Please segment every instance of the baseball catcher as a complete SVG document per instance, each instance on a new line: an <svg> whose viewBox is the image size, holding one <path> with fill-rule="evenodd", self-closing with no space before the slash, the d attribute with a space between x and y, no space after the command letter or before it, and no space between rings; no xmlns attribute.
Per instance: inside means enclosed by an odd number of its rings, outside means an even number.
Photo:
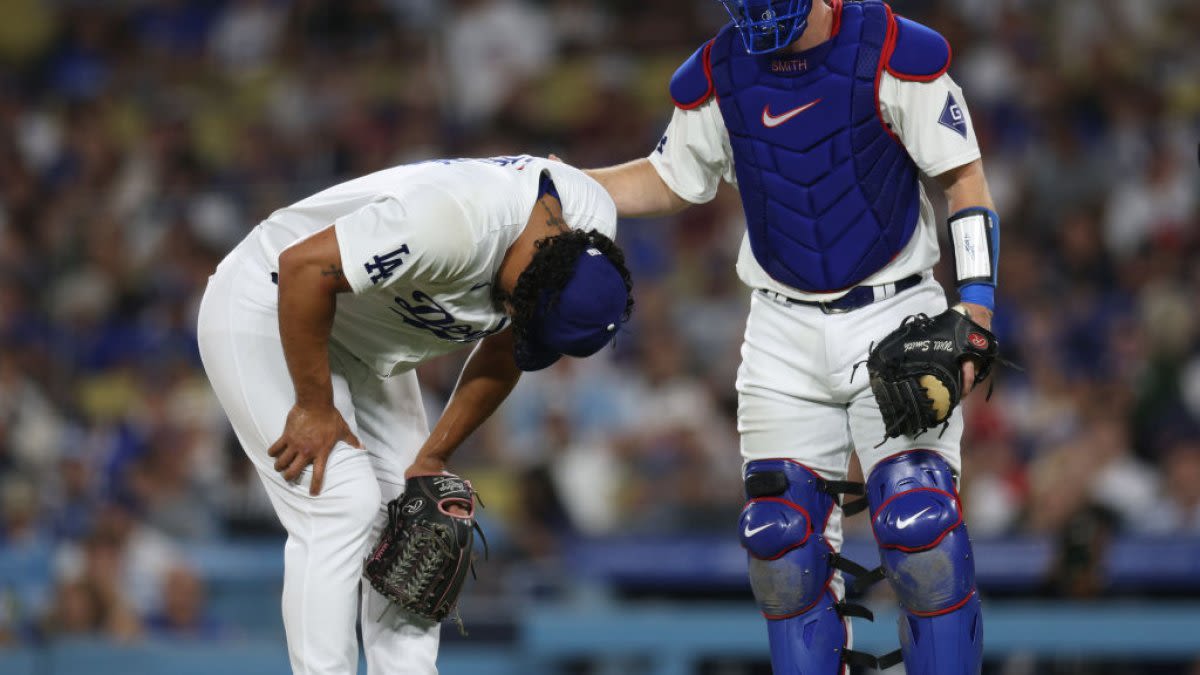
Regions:
<svg viewBox="0 0 1200 675"><path fill-rule="evenodd" d="M995 302L1001 222L986 182L979 146L963 90L948 73L952 56L949 42L933 28L896 15L883 0L721 0L731 20L678 67L667 87L676 107L658 143L641 159L588 172L611 193L621 216L656 216L714 200L722 181L737 187L747 225L735 268L751 292L737 380L738 420L746 500L737 533L747 554L750 583L764 616L774 672L834 675L851 665L885 666L902 658L907 672L922 675L978 675L981 671L984 628L971 548L957 493L964 419L957 403L988 371L997 349L990 328ZM849 649L850 618L870 615L845 603L843 573L854 574L856 587L882 573L898 596L900 652L878 657ZM880 573L858 574L841 555L842 517L868 508L883 563ZM959 306L968 316L946 311L950 301L931 273L941 254L940 227L926 184L944 194ZM850 453L858 457L868 485L855 487L846 481ZM852 377L866 355L870 377ZM867 499L841 505L844 494L865 493Z"/></svg>
<svg viewBox="0 0 1200 675"><path fill-rule="evenodd" d="M473 562L472 550L476 531L482 532L474 519L475 491L469 482L453 474L416 476L407 479L404 494L388 503L388 521L379 540L365 564L365 576L378 592L408 612L439 622L455 610L456 602Z"/></svg>
<svg viewBox="0 0 1200 675"><path fill-rule="evenodd" d="M992 333L955 308L933 317L923 314L909 316L895 330L871 348L867 361L871 388L878 402L885 426L885 438L914 437L934 427L947 425L952 411L957 407L964 393L961 384L962 361L974 358L976 365L973 385L987 378L998 352L997 341Z"/></svg>

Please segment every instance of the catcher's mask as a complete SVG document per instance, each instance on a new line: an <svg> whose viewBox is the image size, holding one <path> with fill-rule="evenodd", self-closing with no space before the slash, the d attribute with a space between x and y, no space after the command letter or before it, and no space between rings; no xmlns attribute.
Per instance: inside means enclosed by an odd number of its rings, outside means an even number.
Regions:
<svg viewBox="0 0 1200 675"><path fill-rule="evenodd" d="M780 50L795 41L805 31L813 0L719 0L733 19L733 23L741 35L747 51L752 54L766 54Z"/></svg>

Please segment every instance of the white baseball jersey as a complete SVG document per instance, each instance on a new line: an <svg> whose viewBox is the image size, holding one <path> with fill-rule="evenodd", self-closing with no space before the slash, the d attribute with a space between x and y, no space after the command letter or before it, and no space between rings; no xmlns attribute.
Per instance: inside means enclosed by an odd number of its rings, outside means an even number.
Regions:
<svg viewBox="0 0 1200 675"><path fill-rule="evenodd" d="M403 491L404 473L430 432L413 366L505 328L509 320L492 302L491 285L505 253L524 228L536 204L541 173L548 172L561 199L564 220L573 228L596 230L610 237L615 234L616 208L600 185L571 166L527 156L472 160L446 160L396 167L338 185L271 214L223 261L209 281L197 321L198 344L207 375L248 457L253 463L289 536L285 556L282 610L292 669L298 673L353 674L359 659L355 624L360 625L369 673L435 674L440 626L389 609L390 602L361 580L363 556L388 520L387 503ZM344 272L354 294L339 294L329 354L333 404L364 447L360 450L340 441L331 450L321 495L309 496L312 468L306 468L298 481L288 482L275 470L267 449L280 437L295 397L278 331L277 287L271 283L281 250L331 225L335 228Z"/></svg>
<svg viewBox="0 0 1200 675"><path fill-rule="evenodd" d="M339 296L331 338L383 377L408 369L508 327L508 317L492 301L492 284L507 249L522 232L536 203L541 172L548 171L561 198L564 219L572 229L593 229L612 238L616 232L616 208L610 196L599 184L572 166L526 155L483 159L437 160L387 169L332 187L273 213L249 236L258 255L249 256L267 274L277 271L279 254L288 246L333 224L336 232L344 274L354 293Z"/></svg>
<svg viewBox="0 0 1200 675"><path fill-rule="evenodd" d="M927 83L901 80L885 72L880 80L879 101L883 120L899 138L920 170L929 176L936 176L979 159L981 154L961 90L947 74ZM736 187L732 150L718 103L712 99L691 110L676 109L661 142L648 158L667 185L682 198L692 203L706 203L715 196L719 182L723 179ZM878 285L896 281L931 268L940 257L934 211L922 187L918 227L909 242L890 264L863 281L861 285ZM808 300L833 300L849 290L825 294L808 293L779 282L768 275L753 256L747 234L742 241L737 264L738 275L749 287L769 289L793 298Z"/></svg>

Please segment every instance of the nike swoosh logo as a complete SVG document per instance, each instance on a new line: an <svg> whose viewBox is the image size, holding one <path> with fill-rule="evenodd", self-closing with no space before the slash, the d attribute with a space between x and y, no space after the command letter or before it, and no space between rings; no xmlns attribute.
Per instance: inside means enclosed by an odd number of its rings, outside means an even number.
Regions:
<svg viewBox="0 0 1200 675"><path fill-rule="evenodd" d="M762 114L762 122L765 127L769 128L773 128L785 123L800 114L806 111L819 103L823 99L817 99L811 102L777 116L771 114L769 110L769 104L765 105Z"/></svg>
<svg viewBox="0 0 1200 675"><path fill-rule="evenodd" d="M491 285L491 282L480 282L472 286L470 290L472 291L480 289Z"/></svg>
<svg viewBox="0 0 1200 675"><path fill-rule="evenodd" d="M748 538L753 536L758 533L770 527L772 523L768 523L763 525L756 528L751 529L748 524L744 527L743 535Z"/></svg>
<svg viewBox="0 0 1200 675"><path fill-rule="evenodd" d="M926 507L917 513L907 518L897 519L897 529L905 529L914 522L922 515L930 510L933 507Z"/></svg>

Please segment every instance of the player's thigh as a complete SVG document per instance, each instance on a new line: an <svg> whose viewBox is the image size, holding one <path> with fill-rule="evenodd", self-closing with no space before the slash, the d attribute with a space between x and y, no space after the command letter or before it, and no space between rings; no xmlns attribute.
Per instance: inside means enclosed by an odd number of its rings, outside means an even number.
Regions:
<svg viewBox="0 0 1200 675"><path fill-rule="evenodd" d="M905 317L922 313L932 316L945 312L947 305L944 292L934 279L928 278L917 286L891 298L880 300L860 309L828 316L829 365L831 384L839 400L849 403L860 397L864 391L869 391L869 378L865 363L872 346L900 326Z"/></svg>
<svg viewBox="0 0 1200 675"><path fill-rule="evenodd" d="M741 453L744 461L771 459L791 459L813 469L827 479L839 480L845 477L852 447L849 425L845 407L839 404L821 403L788 397L773 392L751 391L739 393L738 423Z"/></svg>
<svg viewBox="0 0 1200 675"><path fill-rule="evenodd" d="M245 452L256 467L282 485L288 485L273 469L274 459L267 455L268 448L282 435L287 415L295 402L295 393L287 367L278 333L276 313L269 308L257 307L241 294L239 282L247 275L226 269L224 274L212 278L202 300L197 329L201 358L207 377ZM356 418L347 378L335 369L331 374L334 405L357 434ZM294 487L306 490L312 474L310 466ZM336 447L330 458L329 470L333 468L346 449ZM327 469L326 482L328 486L332 472Z"/></svg>
<svg viewBox="0 0 1200 675"><path fill-rule="evenodd" d="M941 454L956 473L961 471L960 442L964 426L961 406L952 413L945 428L939 427L928 430L915 437L903 436L884 440L885 429L877 401L869 389L850 405L850 428L864 476L869 476L875 465L884 459L906 451L920 449L932 450Z"/></svg>
<svg viewBox="0 0 1200 675"><path fill-rule="evenodd" d="M778 458L793 459L831 479L844 478L852 448L845 406L830 397L825 359L823 314L814 308L791 306L769 299L756 291L751 303L736 385L738 396L738 428L743 459L747 461Z"/></svg>
<svg viewBox="0 0 1200 675"><path fill-rule="evenodd" d="M736 387L740 395L753 395L757 392L775 393L798 399L820 401L831 400L826 353L826 316L817 308L777 301L757 291L751 294L751 302L741 350L742 360L738 371Z"/></svg>
<svg viewBox="0 0 1200 675"><path fill-rule="evenodd" d="M340 348L331 349L331 358L345 371L357 420L358 435L366 449L386 502L403 492L404 473L429 435L428 423L416 374L413 370L384 378L379 377L364 364Z"/></svg>
<svg viewBox="0 0 1200 675"><path fill-rule="evenodd" d="M876 399L869 385L869 377L863 364L872 344L896 329L907 316L923 313L932 316L946 311L947 303L944 292L934 279L929 278L916 287L891 298L874 303L864 308L831 317L831 344L837 347L831 350L837 390L849 401L848 412L850 433L865 476L869 476L876 463L889 456L912 449L930 449L941 453L957 472L960 466L959 442L963 426L961 410L955 411L944 431L941 427L927 431L915 438L905 437L885 439L885 429Z"/></svg>

